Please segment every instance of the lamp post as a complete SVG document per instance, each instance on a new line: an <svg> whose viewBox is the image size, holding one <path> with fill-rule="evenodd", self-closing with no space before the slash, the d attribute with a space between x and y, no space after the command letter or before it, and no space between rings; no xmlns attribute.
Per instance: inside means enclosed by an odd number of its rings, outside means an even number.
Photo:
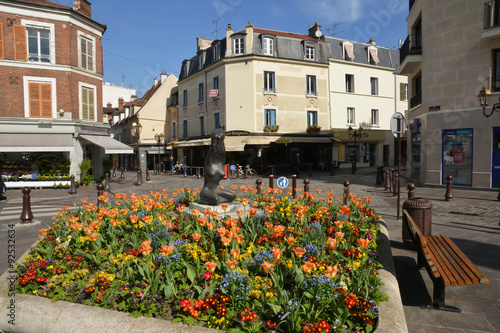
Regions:
<svg viewBox="0 0 500 333"><path fill-rule="evenodd" d="M137 178L137 185L141 185L141 174L140 153L140 149L139 145L140 141L140 134L142 131L142 125L138 122L133 122L131 126L131 132L132 136L136 136L137 138L137 169L138 173Z"/></svg>
<svg viewBox="0 0 500 333"><path fill-rule="evenodd" d="M500 112L500 103L495 103L492 107L491 112L490 110L487 114L486 108L489 104L491 100L492 95L490 90L485 87L483 87L479 93L477 97L478 97L480 104L483 109L483 115L488 118L489 117L494 113L492 112Z"/></svg>
<svg viewBox="0 0 500 333"><path fill-rule="evenodd" d="M354 139L355 152L354 159L352 163L352 167L351 172L354 175L357 170L357 165L356 167L357 159L357 140L362 138L368 136L368 134L366 134L361 126L356 130L353 129L350 125L347 131L351 139Z"/></svg>
<svg viewBox="0 0 500 333"><path fill-rule="evenodd" d="M162 133L158 134L155 134L155 138L157 142L158 146L158 161L156 174L159 175L161 172L161 161L160 156L161 150L160 152L161 146L161 142L162 142L164 138L164 134Z"/></svg>

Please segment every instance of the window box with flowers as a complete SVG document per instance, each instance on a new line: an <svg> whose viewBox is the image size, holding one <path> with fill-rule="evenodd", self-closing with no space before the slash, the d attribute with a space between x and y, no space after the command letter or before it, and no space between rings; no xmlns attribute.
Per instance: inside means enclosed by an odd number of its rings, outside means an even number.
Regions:
<svg viewBox="0 0 500 333"><path fill-rule="evenodd" d="M279 125L268 125L264 126L264 132L268 133L271 132L277 132L279 129Z"/></svg>
<svg viewBox="0 0 500 333"><path fill-rule="evenodd" d="M309 125L307 128L307 132L310 133L315 132L319 132L321 131L321 127L319 125L315 124L313 125Z"/></svg>

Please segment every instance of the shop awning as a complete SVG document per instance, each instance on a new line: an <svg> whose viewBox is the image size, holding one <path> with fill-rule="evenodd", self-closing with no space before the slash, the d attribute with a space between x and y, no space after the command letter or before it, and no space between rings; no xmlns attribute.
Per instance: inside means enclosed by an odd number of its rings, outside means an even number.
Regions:
<svg viewBox="0 0 500 333"><path fill-rule="evenodd" d="M330 137L278 137L280 138L275 140L286 141L290 141L286 143L332 143L332 141L340 141L340 140Z"/></svg>
<svg viewBox="0 0 500 333"><path fill-rule="evenodd" d="M276 141L276 137L270 138L271 137L261 136L246 136L243 140L243 141L245 144L254 145L267 145L271 143Z"/></svg>
<svg viewBox="0 0 500 333"><path fill-rule="evenodd" d="M194 139L196 140L191 140L179 141L174 143L174 148L178 148L193 147L199 146L210 145L210 139Z"/></svg>
<svg viewBox="0 0 500 333"><path fill-rule="evenodd" d="M0 136L0 152L67 152L74 151L73 139L72 134L26 134L28 133L18 134L2 133Z"/></svg>
<svg viewBox="0 0 500 333"><path fill-rule="evenodd" d="M133 148L118 141L108 136L79 135L79 137L85 140L90 142L95 145L99 146L105 149L105 154L133 154L134 152Z"/></svg>
<svg viewBox="0 0 500 333"><path fill-rule="evenodd" d="M230 137L225 137L224 144L225 142L225 147L227 152L231 152L244 151L245 146L246 144L243 140L248 137L244 136L228 136Z"/></svg>

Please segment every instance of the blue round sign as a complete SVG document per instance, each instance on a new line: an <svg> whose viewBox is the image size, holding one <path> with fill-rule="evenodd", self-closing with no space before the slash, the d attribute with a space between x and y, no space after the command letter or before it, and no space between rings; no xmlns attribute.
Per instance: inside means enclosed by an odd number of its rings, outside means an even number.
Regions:
<svg viewBox="0 0 500 333"><path fill-rule="evenodd" d="M285 177L281 177L277 180L277 184L280 188L284 188L288 187L289 184L289 180Z"/></svg>
<svg viewBox="0 0 500 333"><path fill-rule="evenodd" d="M236 166L235 165L231 165L230 167L231 171L232 171L236 170Z"/></svg>

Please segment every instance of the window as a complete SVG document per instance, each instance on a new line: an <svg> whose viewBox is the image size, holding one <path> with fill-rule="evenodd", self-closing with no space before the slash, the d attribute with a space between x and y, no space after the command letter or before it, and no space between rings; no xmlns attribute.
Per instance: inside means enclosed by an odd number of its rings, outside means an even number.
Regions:
<svg viewBox="0 0 500 333"><path fill-rule="evenodd" d="M28 41L28 60L33 62L37 62L50 63L50 31L46 29L42 29L27 27Z"/></svg>
<svg viewBox="0 0 500 333"><path fill-rule="evenodd" d="M371 95L378 95L378 78L372 78L374 77L370 78L371 91Z"/></svg>
<svg viewBox="0 0 500 333"><path fill-rule="evenodd" d="M348 108L347 109L347 124L352 125L356 124L355 123L355 109L350 107Z"/></svg>
<svg viewBox="0 0 500 333"><path fill-rule="evenodd" d="M266 109L265 112L265 116L264 125L267 126L272 126L276 125L276 110L272 109Z"/></svg>
<svg viewBox="0 0 500 333"><path fill-rule="evenodd" d="M378 126L379 124L379 110L377 109L372 109L371 112L371 125Z"/></svg>
<svg viewBox="0 0 500 333"><path fill-rule="evenodd" d="M276 92L275 87L275 73L273 72L265 71L264 74L264 81L263 85L264 89L264 92Z"/></svg>
<svg viewBox="0 0 500 333"><path fill-rule="evenodd" d="M370 64L375 65L379 63L380 62L378 56L377 52L377 48L375 47L369 47L368 50L368 56Z"/></svg>
<svg viewBox="0 0 500 333"><path fill-rule="evenodd" d="M350 93L354 93L355 89L354 82L354 75L350 74L346 74L345 78L346 80L346 92Z"/></svg>
<svg viewBox="0 0 500 333"><path fill-rule="evenodd" d="M4 50L3 33L3 23L0 22L0 59L3 59L4 57Z"/></svg>
<svg viewBox="0 0 500 333"><path fill-rule="evenodd" d="M306 60L315 60L315 46L313 45L306 45L305 52Z"/></svg>
<svg viewBox="0 0 500 333"><path fill-rule="evenodd" d="M198 57L198 70L201 70L203 68L204 62L204 53L201 53Z"/></svg>
<svg viewBox="0 0 500 333"><path fill-rule="evenodd" d="M306 94L309 95L317 95L316 76L310 75L306 75Z"/></svg>
<svg viewBox="0 0 500 333"><path fill-rule="evenodd" d="M205 128L204 123L204 118L202 115L200 118L200 135L203 136L205 135L204 126Z"/></svg>
<svg viewBox="0 0 500 333"><path fill-rule="evenodd" d="M183 107L187 107L188 105L188 95L187 90L184 90L183 93Z"/></svg>
<svg viewBox="0 0 500 333"><path fill-rule="evenodd" d="M80 110L81 110L80 114L81 120L96 121L96 110L95 112L96 100L95 87L88 86L80 84Z"/></svg>
<svg viewBox="0 0 500 333"><path fill-rule="evenodd" d="M215 128L219 128L220 124L220 115L219 113L215 113L214 115L215 123Z"/></svg>
<svg viewBox="0 0 500 333"><path fill-rule="evenodd" d="M355 57L354 55L353 48L353 44L348 42L344 42L343 45L344 60L351 61L353 61Z"/></svg>
<svg viewBox="0 0 500 333"><path fill-rule="evenodd" d="M187 138L188 136L188 124L187 120L184 120L183 123L183 138Z"/></svg>
<svg viewBox="0 0 500 333"><path fill-rule="evenodd" d="M93 37L85 35L79 32L79 36L80 40L79 48L80 60L79 58L80 67L86 70L95 71L95 41Z"/></svg>
<svg viewBox="0 0 500 333"><path fill-rule="evenodd" d="M400 83L400 100L403 101L407 101L408 99L408 84L406 83Z"/></svg>
<svg viewBox="0 0 500 333"><path fill-rule="evenodd" d="M218 44L215 44L213 48L214 56L214 61L216 61L220 59L220 43L216 43Z"/></svg>
<svg viewBox="0 0 500 333"><path fill-rule="evenodd" d="M37 77L25 76L23 78L24 100L24 113L26 118L56 118L56 113L57 102L56 93L56 78Z"/></svg>
<svg viewBox="0 0 500 333"><path fill-rule="evenodd" d="M318 125L318 112L316 111L307 111L307 125L309 126Z"/></svg>
<svg viewBox="0 0 500 333"><path fill-rule="evenodd" d="M233 53L236 55L240 55L244 54L244 37L234 37L233 40Z"/></svg>
<svg viewBox="0 0 500 333"><path fill-rule="evenodd" d="M500 91L500 50L494 50L493 53L494 53L493 62L493 90L496 91Z"/></svg>
<svg viewBox="0 0 500 333"><path fill-rule="evenodd" d="M219 89L219 77L217 76L218 77L214 77L213 80L213 89Z"/></svg>
<svg viewBox="0 0 500 333"><path fill-rule="evenodd" d="M266 55L274 55L274 39L269 37L264 37L263 40L263 54Z"/></svg>
<svg viewBox="0 0 500 333"><path fill-rule="evenodd" d="M175 139L177 137L176 132L176 124L175 121L172 125L172 137Z"/></svg>
<svg viewBox="0 0 500 333"><path fill-rule="evenodd" d="M198 102L200 102L200 103L204 101L204 85L205 84L201 83L199 85L199 95Z"/></svg>

